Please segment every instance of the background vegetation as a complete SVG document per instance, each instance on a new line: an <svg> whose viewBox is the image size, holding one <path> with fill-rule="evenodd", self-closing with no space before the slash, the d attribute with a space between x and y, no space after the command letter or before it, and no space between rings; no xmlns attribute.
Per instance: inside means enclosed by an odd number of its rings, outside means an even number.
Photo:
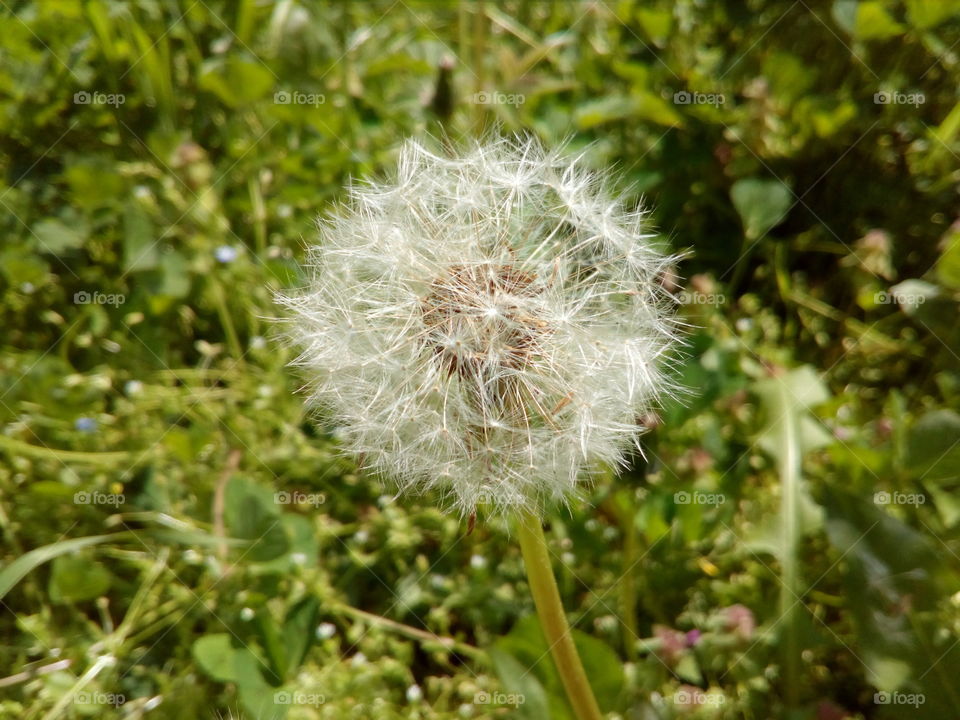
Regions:
<svg viewBox="0 0 960 720"><path fill-rule="evenodd" d="M618 718L960 718L960 414L960 226L958 222L960 4L956 0L486 3L169 0L0 2L0 429L0 718L570 718L535 620L518 550L506 523L480 515L474 533L427 498L398 500L337 453L335 430L305 416L286 349L271 340L272 291L303 281L296 259L314 238L313 218L339 199L349 178L389 170L400 139L428 132L458 138L496 122L586 151L588 163L619 168L625 197L648 202L659 229L690 256L678 269L677 291L693 330L681 374L691 397L667 408L630 473L599 483L587 503L548 518L562 594L603 707Z"/></svg>

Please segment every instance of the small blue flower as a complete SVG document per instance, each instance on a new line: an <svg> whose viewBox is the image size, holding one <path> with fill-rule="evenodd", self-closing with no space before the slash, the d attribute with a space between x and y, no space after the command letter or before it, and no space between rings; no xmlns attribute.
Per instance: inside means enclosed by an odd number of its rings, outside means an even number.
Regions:
<svg viewBox="0 0 960 720"><path fill-rule="evenodd" d="M92 433L96 431L97 427L97 423L95 419L88 417L81 417L76 419L74 426L77 431L88 433Z"/></svg>
<svg viewBox="0 0 960 720"><path fill-rule="evenodd" d="M225 264L233 261L238 257L239 253L236 247L229 245L223 245L218 247L217 247L214 253L217 260L220 262Z"/></svg>

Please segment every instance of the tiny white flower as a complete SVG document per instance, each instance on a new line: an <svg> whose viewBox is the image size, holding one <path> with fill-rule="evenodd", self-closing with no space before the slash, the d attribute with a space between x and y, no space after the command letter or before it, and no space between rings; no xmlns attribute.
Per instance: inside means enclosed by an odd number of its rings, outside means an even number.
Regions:
<svg viewBox="0 0 960 720"><path fill-rule="evenodd" d="M317 638L321 640L328 639L334 636L337 630L336 626L329 622L325 622L319 624L315 632Z"/></svg>
<svg viewBox="0 0 960 720"><path fill-rule="evenodd" d="M473 554L470 559L470 565L475 569L481 569L485 567L487 563L486 558L480 555Z"/></svg>
<svg viewBox="0 0 960 720"><path fill-rule="evenodd" d="M628 210L605 190L603 177L529 139L500 139L476 145L458 158L435 154L413 140L403 145L395 181L351 186L347 205L320 222L321 244L311 250L312 282L302 292L279 298L292 312L288 335L303 350L295 362L306 370L313 404L325 410L338 428L343 448L364 458L365 466L396 480L402 491L439 490L465 515L481 504L500 510L525 508L539 513L547 501L565 502L603 465L623 465L626 451L643 430L638 420L674 387L666 377L666 358L679 334L671 298L659 281L676 258L664 255L648 230L644 212Z"/></svg>
<svg viewBox="0 0 960 720"><path fill-rule="evenodd" d="M423 692L421 688L417 684L413 684L407 688L406 693L407 701L411 703L418 702L423 699Z"/></svg>

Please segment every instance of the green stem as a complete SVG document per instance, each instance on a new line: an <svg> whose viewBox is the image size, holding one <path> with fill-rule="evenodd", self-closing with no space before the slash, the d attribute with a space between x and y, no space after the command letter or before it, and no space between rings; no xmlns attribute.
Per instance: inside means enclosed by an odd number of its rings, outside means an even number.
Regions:
<svg viewBox="0 0 960 720"><path fill-rule="evenodd" d="M549 553L539 517L524 510L519 519L519 538L529 583L542 627L569 699L576 715L579 720L600 720L602 716L573 641L560 598L551 565Z"/></svg>

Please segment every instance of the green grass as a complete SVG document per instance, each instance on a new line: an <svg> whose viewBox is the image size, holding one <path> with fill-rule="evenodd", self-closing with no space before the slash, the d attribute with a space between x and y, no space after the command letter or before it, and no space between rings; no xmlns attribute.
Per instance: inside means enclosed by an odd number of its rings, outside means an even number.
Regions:
<svg viewBox="0 0 960 720"><path fill-rule="evenodd" d="M616 167L626 201L647 203L665 240L688 255L677 270L691 337L677 374L691 393L666 407L629 472L598 482L585 503L550 514L548 535L560 592L601 708L612 718L850 718L959 717L960 465L960 233L957 222L960 2L480 3L5 1L0 16L0 718L570 718L563 690L538 627L514 529L482 512L473 533L431 497L401 498L337 452L336 428L304 411L291 351L275 338L273 292L304 281L298 262L315 235L313 220L339 199L349 178L389 171L402 138L430 133L457 140L496 125L585 151L588 164ZM703 700L699 708L679 707L683 694Z"/></svg>

